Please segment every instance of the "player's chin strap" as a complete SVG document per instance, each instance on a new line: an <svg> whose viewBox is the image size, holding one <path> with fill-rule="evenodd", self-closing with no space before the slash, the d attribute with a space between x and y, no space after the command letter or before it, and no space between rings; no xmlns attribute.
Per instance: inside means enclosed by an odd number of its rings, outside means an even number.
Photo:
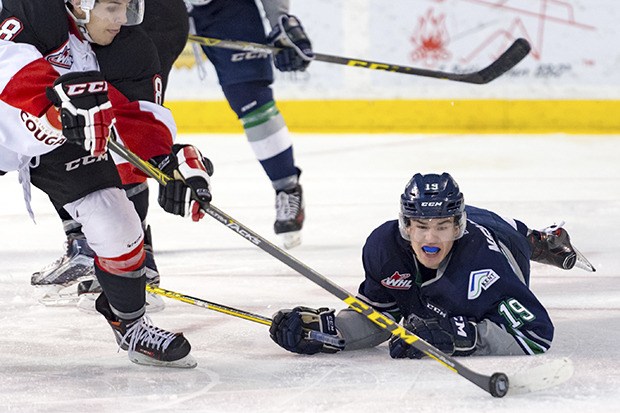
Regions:
<svg viewBox="0 0 620 413"><path fill-rule="evenodd" d="M75 23L81 34L89 43L94 43L94 42L87 30L86 25L90 20L90 9L82 9L85 14L85 18L79 19L69 7L65 3L65 7L69 15Z"/></svg>
<svg viewBox="0 0 620 413"><path fill-rule="evenodd" d="M510 381L506 373L498 372L488 375L476 372L463 365L453 357L444 353L401 326L385 315L376 311L371 307L351 295L344 289L301 262L211 204L201 201L201 206L208 215L238 234L333 295L345 302L352 309L362 314L380 328L403 340L453 372L458 374L485 391L496 397L503 397L508 393ZM572 363L567 359L558 362L554 361L534 368L519 374L511 378L520 384L520 390L533 391L559 384L569 379L572 374ZM146 174L164 185L171 178L155 167L137 156L114 140L110 140L109 148Z"/></svg>

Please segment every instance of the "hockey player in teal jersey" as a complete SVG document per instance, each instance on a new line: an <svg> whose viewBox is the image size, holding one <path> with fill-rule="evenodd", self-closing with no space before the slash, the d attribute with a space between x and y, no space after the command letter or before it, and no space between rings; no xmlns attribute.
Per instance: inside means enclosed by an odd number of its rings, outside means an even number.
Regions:
<svg viewBox="0 0 620 413"><path fill-rule="evenodd" d="M531 230L521 221L503 218L493 212L467 205L457 184L448 173L438 174L414 174L401 196L401 211L399 219L386 222L375 229L367 239L362 256L365 278L358 290L358 299L397 322L402 321L407 329L447 354L458 356L483 355L530 355L544 353L550 348L555 327L543 305L529 288L530 259L569 270L576 265L589 271L595 270L572 245L565 229L555 226L542 231ZM351 309L341 310L336 317L334 309L297 307L276 312L270 331L272 339L286 350L306 354L352 350L374 346L389 339L390 333L379 328L363 315ZM421 358L424 354L398 338L391 338L389 344L391 357ZM339 336L345 342L344 346L333 346L308 339L307 330L316 330Z"/></svg>

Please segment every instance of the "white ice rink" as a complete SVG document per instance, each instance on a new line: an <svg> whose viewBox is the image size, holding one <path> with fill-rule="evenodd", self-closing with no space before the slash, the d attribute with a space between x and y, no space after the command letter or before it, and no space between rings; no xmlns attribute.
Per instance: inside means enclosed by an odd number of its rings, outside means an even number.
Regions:
<svg viewBox="0 0 620 413"><path fill-rule="evenodd" d="M552 360L567 357L574 361L575 373L568 383L539 392L496 399L433 360L391 360L386 345L368 350L331 355L299 356L284 351L270 340L266 326L168 299L166 311L151 315L157 326L186 333L199 364L193 371L134 366L118 348L104 318L79 312L75 307L45 308L36 301L29 274L61 255L64 233L45 196L36 190L33 203L37 225L28 220L15 172L0 178L0 412L402 412L620 412L620 138L612 136L515 136L295 135L295 154L303 175L307 214L303 244L289 253L354 294L362 280L361 247L372 228L397 216L399 195L414 172L450 172L460 185L468 203L525 221L532 228L542 228L562 219L575 244L599 270L593 274L577 269L568 272L534 263L531 286L555 322L556 334L551 350L543 356L468 358L459 359L469 368L487 374L500 370L510 375ZM342 308L345 304L208 216L198 224L162 212L152 195L150 220L163 288L270 317L278 309L301 305ZM180 136L178 141L195 143L215 162L214 205L271 241L278 242L272 231L274 194L243 135L222 136Z"/></svg>

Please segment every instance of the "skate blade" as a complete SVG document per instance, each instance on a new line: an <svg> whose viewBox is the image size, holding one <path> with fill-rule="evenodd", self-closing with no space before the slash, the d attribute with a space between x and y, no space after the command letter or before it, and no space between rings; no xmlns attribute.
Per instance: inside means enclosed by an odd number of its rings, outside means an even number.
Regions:
<svg viewBox="0 0 620 413"><path fill-rule="evenodd" d="M291 249L295 247L300 245L302 241L301 231L292 231L289 232L278 234L282 242L285 249Z"/></svg>
<svg viewBox="0 0 620 413"><path fill-rule="evenodd" d="M55 307L76 305L75 304L78 300L77 292L74 285L70 286L54 285L48 285L44 286L35 286L35 294L38 302L46 306Z"/></svg>
<svg viewBox="0 0 620 413"><path fill-rule="evenodd" d="M134 363L139 365L160 367L175 368L183 368L185 369L194 368L197 366L197 362L191 354L187 355L181 359L174 361L163 361L157 360L142 354L131 350L128 354L129 359Z"/></svg>
<svg viewBox="0 0 620 413"><path fill-rule="evenodd" d="M580 253L573 245L573 250L575 251L576 257L576 261L575 266L589 272L596 272L596 270L593 266L585 257L582 253Z"/></svg>

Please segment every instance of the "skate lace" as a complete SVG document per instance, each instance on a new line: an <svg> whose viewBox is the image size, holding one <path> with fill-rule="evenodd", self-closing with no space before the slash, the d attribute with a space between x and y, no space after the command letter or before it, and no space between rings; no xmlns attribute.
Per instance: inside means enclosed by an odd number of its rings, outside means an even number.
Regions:
<svg viewBox="0 0 620 413"><path fill-rule="evenodd" d="M555 223L548 227L541 230L540 232L542 232L551 235L555 235L555 231L562 228L565 224L565 221L560 221L560 223L559 224L555 224Z"/></svg>
<svg viewBox="0 0 620 413"><path fill-rule="evenodd" d="M300 209L301 201L301 196L297 193L293 193L289 194L284 191L280 191L282 192L277 193L276 200L276 220L280 221L284 221L294 219L298 213Z"/></svg>
<svg viewBox="0 0 620 413"><path fill-rule="evenodd" d="M119 345L119 349L124 344L128 345L129 350L133 351L139 344L150 349L165 351L172 341L176 338L175 334L159 328L152 325L151 319L145 315L140 320L135 322L128 328Z"/></svg>

